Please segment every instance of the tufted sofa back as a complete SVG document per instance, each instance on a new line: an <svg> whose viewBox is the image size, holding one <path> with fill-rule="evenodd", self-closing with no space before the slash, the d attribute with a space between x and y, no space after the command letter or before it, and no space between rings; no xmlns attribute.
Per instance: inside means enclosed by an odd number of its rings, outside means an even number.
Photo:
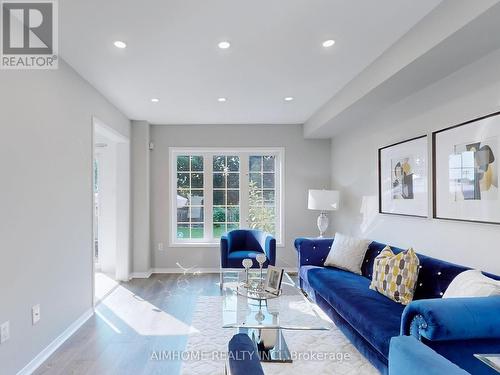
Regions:
<svg viewBox="0 0 500 375"><path fill-rule="evenodd" d="M460 273L471 268L458 265L420 254L417 254L420 262L420 268L414 299L441 298L443 294L453 279ZM370 244L365 256L362 267L362 275L370 279L372 278L374 258L383 250L386 245L374 241ZM500 276L484 273L487 276L500 281ZM390 246L393 253L398 253L404 250Z"/></svg>

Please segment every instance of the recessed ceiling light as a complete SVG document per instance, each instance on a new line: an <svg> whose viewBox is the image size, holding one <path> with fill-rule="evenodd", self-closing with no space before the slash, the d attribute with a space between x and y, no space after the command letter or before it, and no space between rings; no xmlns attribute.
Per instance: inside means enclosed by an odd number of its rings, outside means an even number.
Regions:
<svg viewBox="0 0 500 375"><path fill-rule="evenodd" d="M284 100L288 102L295 100L294 99L294 97L288 96L289 97L285 97Z"/></svg>
<svg viewBox="0 0 500 375"><path fill-rule="evenodd" d="M218 47L221 49L226 49L230 48L231 44L227 41L223 41L219 43L218 42Z"/></svg>
<svg viewBox="0 0 500 375"><path fill-rule="evenodd" d="M160 100L157 98L153 98L152 97L151 102L155 103L158 103Z"/></svg>
<svg viewBox="0 0 500 375"><path fill-rule="evenodd" d="M120 41L119 40L114 42L114 46L121 49L125 49L127 46L126 42Z"/></svg>
<svg viewBox="0 0 500 375"><path fill-rule="evenodd" d="M218 100L218 102L226 102L227 100L228 99L224 97L220 97L216 100Z"/></svg>
<svg viewBox="0 0 500 375"><path fill-rule="evenodd" d="M330 39L331 40L327 40L322 43L323 47L327 48L332 47L335 43L335 41Z"/></svg>

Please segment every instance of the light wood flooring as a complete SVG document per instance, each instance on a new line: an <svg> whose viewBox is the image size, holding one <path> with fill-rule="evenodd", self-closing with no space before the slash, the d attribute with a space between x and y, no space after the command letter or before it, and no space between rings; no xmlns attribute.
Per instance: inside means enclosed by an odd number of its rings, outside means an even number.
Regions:
<svg viewBox="0 0 500 375"><path fill-rule="evenodd" d="M187 332L191 323L192 315L198 296L211 296L220 294L218 274L201 274L197 275L154 275L147 279L135 279L129 282L117 284L108 284L104 291L96 308L96 313L34 373L38 375L47 374L69 375L74 374L97 374L101 375L114 374L162 374L175 375L180 374L181 362L172 360L158 361L151 360L152 351L183 351L187 342Z"/></svg>

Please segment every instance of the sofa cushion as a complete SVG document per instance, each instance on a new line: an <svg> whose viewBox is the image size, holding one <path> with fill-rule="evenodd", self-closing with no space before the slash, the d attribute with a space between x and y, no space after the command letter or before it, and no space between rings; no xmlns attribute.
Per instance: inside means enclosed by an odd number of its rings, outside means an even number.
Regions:
<svg viewBox="0 0 500 375"><path fill-rule="evenodd" d="M476 297L487 297L500 295L500 281L488 277L482 274L482 272L478 270L468 270L457 275L447 288L442 298L453 298Z"/></svg>
<svg viewBox="0 0 500 375"><path fill-rule="evenodd" d="M310 285L320 295L350 324L377 350L388 359L390 337L399 336L401 317L404 306L393 301L375 291L369 289L370 280L362 276L338 269L332 268L311 268L307 273L307 278Z"/></svg>
<svg viewBox="0 0 500 375"><path fill-rule="evenodd" d="M372 281L370 285L370 289L374 290L401 304L406 305L412 301L419 268L419 260L412 248L406 251L394 254L389 246L385 246L387 247L375 258Z"/></svg>
<svg viewBox="0 0 500 375"><path fill-rule="evenodd" d="M259 266L256 260L257 255L262 253L261 251L247 250L242 250L238 251L233 251L229 253L227 258L228 260L228 268L242 268L242 260L246 258L252 259L254 268ZM266 260L263 267L267 267L269 260Z"/></svg>

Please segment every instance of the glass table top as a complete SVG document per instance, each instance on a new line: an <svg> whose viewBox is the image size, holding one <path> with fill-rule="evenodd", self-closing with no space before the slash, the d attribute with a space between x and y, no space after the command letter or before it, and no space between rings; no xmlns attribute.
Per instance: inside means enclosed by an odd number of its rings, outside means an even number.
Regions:
<svg viewBox="0 0 500 375"><path fill-rule="evenodd" d="M260 329L271 328L291 330L328 330L333 326L332 322L322 310L305 297L289 275L285 273L283 277L281 296L265 300L252 299L238 294L237 287L240 282L244 282L246 278L244 270L232 270L223 272L224 283L223 294L223 328L247 328ZM256 283L260 278L260 271L252 269L249 273L249 280ZM264 281L267 274L264 269L263 274Z"/></svg>
<svg viewBox="0 0 500 375"><path fill-rule="evenodd" d="M478 358L480 360L487 365L495 370L500 373L500 354L474 354L474 357Z"/></svg>

